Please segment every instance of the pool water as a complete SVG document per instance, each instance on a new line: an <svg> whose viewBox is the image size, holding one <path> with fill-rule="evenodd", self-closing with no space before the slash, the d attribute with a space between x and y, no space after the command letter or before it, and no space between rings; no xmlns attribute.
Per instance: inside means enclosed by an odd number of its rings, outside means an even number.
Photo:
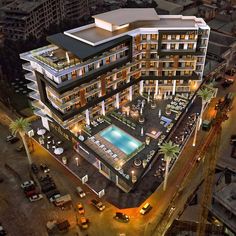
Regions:
<svg viewBox="0 0 236 236"><path fill-rule="evenodd" d="M133 152L137 149L142 145L142 143L114 125L112 125L100 132L100 135L109 142L111 143L122 151L127 155L131 154Z"/></svg>

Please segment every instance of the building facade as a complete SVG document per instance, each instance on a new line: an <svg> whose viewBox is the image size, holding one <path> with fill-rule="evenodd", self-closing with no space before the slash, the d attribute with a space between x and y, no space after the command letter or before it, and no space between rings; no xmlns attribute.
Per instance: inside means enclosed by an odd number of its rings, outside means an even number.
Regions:
<svg viewBox="0 0 236 236"><path fill-rule="evenodd" d="M70 131L76 138L83 127L90 124L95 119L121 107L135 97L150 92L157 96L162 96L179 92L188 92L197 87L202 80L210 29L202 18L178 16L158 16L154 9L121 9L93 16L95 23L47 37L50 45L20 55L21 59L29 61L22 67L29 72L24 76L31 81L28 86L32 91L29 98L33 99L32 104L35 108L35 114L41 117L44 126L49 129L49 124L52 120L61 127Z"/></svg>
<svg viewBox="0 0 236 236"><path fill-rule="evenodd" d="M26 39L30 34L38 38L42 35L45 29L49 27L49 25L53 23L58 24L61 20L64 13L63 6L63 1L61 0L58 1L54 0L48 0L26 1L16 0L0 8L3 13L2 27L2 31L5 36L5 38L13 40L22 40Z"/></svg>

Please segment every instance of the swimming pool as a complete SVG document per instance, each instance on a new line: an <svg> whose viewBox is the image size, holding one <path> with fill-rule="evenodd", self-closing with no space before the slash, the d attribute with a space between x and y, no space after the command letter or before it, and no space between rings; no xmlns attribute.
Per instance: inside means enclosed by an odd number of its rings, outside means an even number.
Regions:
<svg viewBox="0 0 236 236"><path fill-rule="evenodd" d="M127 155L131 154L133 152L137 149L142 145L142 143L114 125L112 125L100 132L100 135L109 142L111 143L122 151Z"/></svg>

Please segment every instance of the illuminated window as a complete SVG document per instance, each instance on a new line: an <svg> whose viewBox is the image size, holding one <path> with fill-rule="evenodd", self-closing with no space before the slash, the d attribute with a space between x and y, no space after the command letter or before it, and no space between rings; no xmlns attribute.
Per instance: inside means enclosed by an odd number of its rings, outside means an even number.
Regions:
<svg viewBox="0 0 236 236"><path fill-rule="evenodd" d="M175 48L175 44L171 44L170 47L170 49L174 50Z"/></svg>
<svg viewBox="0 0 236 236"><path fill-rule="evenodd" d="M174 40L176 39L176 35L171 35L171 39Z"/></svg>
<svg viewBox="0 0 236 236"><path fill-rule="evenodd" d="M185 35L181 35L180 38L181 39L185 39Z"/></svg>
<svg viewBox="0 0 236 236"><path fill-rule="evenodd" d="M147 39L147 35L145 34L142 35L142 40L146 40Z"/></svg>
<svg viewBox="0 0 236 236"><path fill-rule="evenodd" d="M194 39L195 37L195 35L194 34L190 34L189 37L189 39Z"/></svg>
<svg viewBox="0 0 236 236"><path fill-rule="evenodd" d="M165 34L163 34L162 37L162 39L165 39L163 40L167 39L167 35Z"/></svg>
<svg viewBox="0 0 236 236"><path fill-rule="evenodd" d="M146 43L145 45L144 43L142 46L142 49L146 49L147 47Z"/></svg>
<svg viewBox="0 0 236 236"><path fill-rule="evenodd" d="M157 39L157 35L155 34L151 34L151 38L152 40L156 40Z"/></svg>
<svg viewBox="0 0 236 236"><path fill-rule="evenodd" d="M192 43L190 44L188 44L188 49L193 49L194 44Z"/></svg>

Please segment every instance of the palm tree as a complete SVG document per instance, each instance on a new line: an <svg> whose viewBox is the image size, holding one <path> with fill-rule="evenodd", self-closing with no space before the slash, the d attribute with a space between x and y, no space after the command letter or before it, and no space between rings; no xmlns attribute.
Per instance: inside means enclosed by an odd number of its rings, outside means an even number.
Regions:
<svg viewBox="0 0 236 236"><path fill-rule="evenodd" d="M164 155L164 159L166 163L165 168L165 172L163 188L164 192L166 189L167 181L169 169L169 165L172 158L177 158L178 153L179 155L180 150L179 146L176 145L171 141L167 142L166 142L160 146L160 148L159 153Z"/></svg>
<svg viewBox="0 0 236 236"><path fill-rule="evenodd" d="M11 122L10 126L10 130L11 130L13 135L16 135L18 132L23 142L26 152L29 164L33 163L32 162L30 153L26 140L25 136L28 129L30 125L30 124L27 119L21 118L16 119L16 120Z"/></svg>
<svg viewBox="0 0 236 236"><path fill-rule="evenodd" d="M199 125L198 130L200 127L202 122L202 118L205 105L210 102L210 101L213 96L213 92L210 90L206 88L201 88L197 93L198 96L201 97L202 101L202 105L201 110L199 121Z"/></svg>

